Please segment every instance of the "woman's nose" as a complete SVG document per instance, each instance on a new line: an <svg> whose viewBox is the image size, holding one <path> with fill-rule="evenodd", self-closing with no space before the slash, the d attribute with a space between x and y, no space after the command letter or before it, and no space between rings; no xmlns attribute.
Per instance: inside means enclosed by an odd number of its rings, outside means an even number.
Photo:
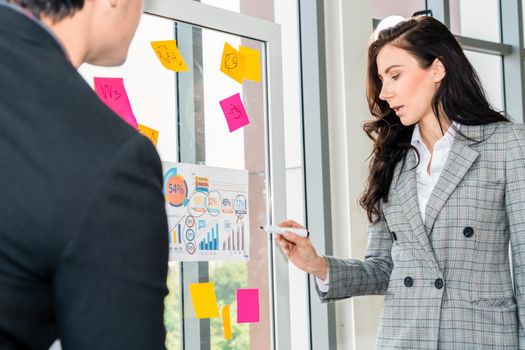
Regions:
<svg viewBox="0 0 525 350"><path fill-rule="evenodd" d="M391 96L391 93L387 87L383 84L380 91L379 97L381 100L385 100Z"/></svg>

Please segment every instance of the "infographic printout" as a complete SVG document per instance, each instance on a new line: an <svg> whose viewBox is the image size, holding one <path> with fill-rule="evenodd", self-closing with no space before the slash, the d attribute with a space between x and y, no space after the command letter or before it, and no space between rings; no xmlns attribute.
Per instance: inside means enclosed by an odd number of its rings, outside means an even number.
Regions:
<svg viewBox="0 0 525 350"><path fill-rule="evenodd" d="M166 209L168 217L170 260L175 261L209 261L214 260L249 261L249 237L248 186L248 172L244 170L237 170L182 163L163 162L163 174L164 179L163 190L166 202Z"/></svg>

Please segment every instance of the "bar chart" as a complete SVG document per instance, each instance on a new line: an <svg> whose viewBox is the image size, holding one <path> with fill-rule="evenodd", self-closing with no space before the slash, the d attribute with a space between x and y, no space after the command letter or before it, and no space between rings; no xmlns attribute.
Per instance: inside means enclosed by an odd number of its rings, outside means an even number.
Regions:
<svg viewBox="0 0 525 350"><path fill-rule="evenodd" d="M219 225L217 222L214 227L211 228L207 233L205 237L200 241L199 248L202 251L218 251L219 249L219 243L218 245L219 237Z"/></svg>
<svg viewBox="0 0 525 350"><path fill-rule="evenodd" d="M245 237L244 224L236 229L232 229L228 236L228 238L223 241L223 246L222 251L233 253L238 252L245 252Z"/></svg>
<svg viewBox="0 0 525 350"><path fill-rule="evenodd" d="M170 241L169 239L170 245L182 244L181 235L181 225L182 224L178 223L170 230L170 236L169 234Z"/></svg>

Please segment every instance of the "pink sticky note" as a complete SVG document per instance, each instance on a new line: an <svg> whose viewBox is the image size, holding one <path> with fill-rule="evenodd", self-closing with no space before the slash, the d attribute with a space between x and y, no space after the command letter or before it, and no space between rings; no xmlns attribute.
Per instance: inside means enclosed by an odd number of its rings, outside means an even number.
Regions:
<svg viewBox="0 0 525 350"><path fill-rule="evenodd" d="M249 124L249 120L241 99L239 93L236 94L225 99L220 102L221 107L225 116L230 132L232 132L240 128Z"/></svg>
<svg viewBox="0 0 525 350"><path fill-rule="evenodd" d="M137 122L132 110L124 85L122 78L109 78L95 77L94 79L95 91L101 100L125 121L136 129L138 128Z"/></svg>
<svg viewBox="0 0 525 350"><path fill-rule="evenodd" d="M237 289L237 323L252 323L259 322L259 293L258 289Z"/></svg>

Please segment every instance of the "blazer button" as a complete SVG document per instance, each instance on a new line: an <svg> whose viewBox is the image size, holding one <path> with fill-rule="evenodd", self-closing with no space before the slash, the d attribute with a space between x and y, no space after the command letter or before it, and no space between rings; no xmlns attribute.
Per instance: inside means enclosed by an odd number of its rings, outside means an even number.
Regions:
<svg viewBox="0 0 525 350"><path fill-rule="evenodd" d="M392 231L391 233L393 241L397 241L397 238L396 233Z"/></svg>
<svg viewBox="0 0 525 350"><path fill-rule="evenodd" d="M468 238L472 237L474 234L474 229L471 227L465 227L463 231L464 236Z"/></svg>
<svg viewBox="0 0 525 350"><path fill-rule="evenodd" d="M440 289L442 289L444 284L443 279L439 278L435 280L434 284L435 288Z"/></svg>
<svg viewBox="0 0 525 350"><path fill-rule="evenodd" d="M412 287L413 283L413 279L411 277L407 276L408 277L405 277L404 281L404 285L407 287Z"/></svg>

